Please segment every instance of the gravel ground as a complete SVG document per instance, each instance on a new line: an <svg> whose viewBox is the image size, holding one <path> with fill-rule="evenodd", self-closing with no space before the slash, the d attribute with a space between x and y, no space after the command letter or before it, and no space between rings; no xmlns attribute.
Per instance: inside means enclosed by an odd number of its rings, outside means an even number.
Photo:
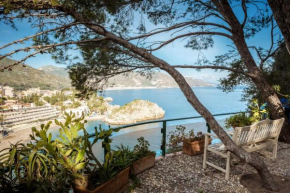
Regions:
<svg viewBox="0 0 290 193"><path fill-rule="evenodd" d="M250 173L255 173L255 170L251 167L233 156L231 167L230 181L226 181L223 173L209 166L206 170L202 169L202 163L203 155L193 156L184 155L179 153L171 156L167 156L166 158L158 160L155 167L144 172L137 176L142 184L132 192L137 193L159 193L163 192L170 193L174 192L179 193L195 192L199 193L203 192L216 193L222 193L220 192L229 193L237 192L245 193L249 191L240 184L240 179L243 174ZM290 169L288 160L290 160L290 144L279 143L278 150L277 160L273 162L270 158L272 154L268 151L264 150L255 154L263 156L261 156L265 161L271 173L283 177L290 178ZM225 168L225 160L219 156L209 153L209 161L219 165Z"/></svg>

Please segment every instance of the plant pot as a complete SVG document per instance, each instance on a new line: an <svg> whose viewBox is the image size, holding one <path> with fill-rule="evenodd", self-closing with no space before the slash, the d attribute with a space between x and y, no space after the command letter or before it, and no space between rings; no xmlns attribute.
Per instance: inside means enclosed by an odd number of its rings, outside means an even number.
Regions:
<svg viewBox="0 0 290 193"><path fill-rule="evenodd" d="M205 140L201 140L203 141L195 141L193 142L183 141L183 153L184 153L191 156L196 155L198 155L204 153L204 150ZM210 145L212 140L210 137L209 139L209 143Z"/></svg>
<svg viewBox="0 0 290 193"><path fill-rule="evenodd" d="M100 186L93 190L88 190L84 188L80 187L75 187L74 189L74 193L121 193L125 191L129 186L129 173L130 169L129 167L120 172L114 177Z"/></svg>
<svg viewBox="0 0 290 193"><path fill-rule="evenodd" d="M130 173L134 175L136 175L146 170L155 166L155 155L153 154L148 156L147 156L136 161L131 165L130 169Z"/></svg>

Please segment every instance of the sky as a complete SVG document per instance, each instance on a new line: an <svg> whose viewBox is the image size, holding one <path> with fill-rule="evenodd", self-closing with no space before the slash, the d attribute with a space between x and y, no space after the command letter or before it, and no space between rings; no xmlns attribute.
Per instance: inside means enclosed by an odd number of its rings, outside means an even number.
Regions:
<svg viewBox="0 0 290 193"><path fill-rule="evenodd" d="M203 54L205 57L211 61L214 60L215 56L220 55L225 53L231 48L228 46L233 44L227 39L223 37L215 36L213 41L215 42L213 47L201 52L192 50L184 47L186 40L178 40L168 45L157 51L153 52L154 55L164 60L172 65L194 65L197 60L199 54ZM22 21L16 21L17 31L6 25L0 22L0 46L4 45L8 43L22 38L31 35L35 33L37 29L33 28L24 20ZM180 69L179 71L185 76L193 77L193 78L205 80L209 82L217 84L219 79L225 77L229 73L226 71L216 71L208 69L199 71L192 69ZM53 65L57 66L66 67L64 65L58 64L53 60L49 54L40 54L26 60L26 64L31 66L35 68L39 68L46 65ZM265 29L257 34L254 38L247 40L248 45L260 46L265 48L269 47L270 43L270 33L269 29ZM28 41L23 45L19 44L11 46L3 50L0 50L0 54L8 53L18 48L31 45L33 41ZM148 39L151 41L155 41L170 38L170 34L161 34ZM24 57L26 53L16 53L11 58L15 60L19 60ZM156 28L151 22L145 19L145 24L148 30ZM243 17L241 10L235 10L237 17Z"/></svg>

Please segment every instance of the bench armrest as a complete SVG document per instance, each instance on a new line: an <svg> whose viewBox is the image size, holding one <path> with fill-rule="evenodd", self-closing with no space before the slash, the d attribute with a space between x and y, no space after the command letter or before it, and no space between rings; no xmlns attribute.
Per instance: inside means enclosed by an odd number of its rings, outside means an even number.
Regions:
<svg viewBox="0 0 290 193"><path fill-rule="evenodd" d="M205 135L210 136L216 138L218 138L218 136L214 134L210 133L205 133ZM231 137L232 137L234 133L233 131L229 131L231 132L225 132Z"/></svg>
<svg viewBox="0 0 290 193"><path fill-rule="evenodd" d="M225 132L229 135L232 136L234 135L234 131Z"/></svg>
<svg viewBox="0 0 290 193"><path fill-rule="evenodd" d="M219 138L215 135L210 133L205 133L205 135L210 136L215 138Z"/></svg>

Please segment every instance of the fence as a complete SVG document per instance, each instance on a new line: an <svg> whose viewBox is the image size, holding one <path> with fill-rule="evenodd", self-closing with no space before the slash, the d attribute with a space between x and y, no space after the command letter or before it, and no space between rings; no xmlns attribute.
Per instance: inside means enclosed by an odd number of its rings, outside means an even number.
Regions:
<svg viewBox="0 0 290 193"><path fill-rule="evenodd" d="M189 117L170 119L162 120L150 121L137 123L114 128L115 129L123 129L141 125L143 125L155 123L162 123L161 131L162 135L161 146L162 156L165 156L166 154L166 143L167 127L167 123L170 122L184 120L193 119L204 118L201 116L195 116L193 117ZM232 113L215 114L213 115L214 117L221 116L237 114L242 113L250 113L248 112L230 112ZM207 128L207 132L210 133L211 131L211 129L208 123L206 123ZM101 146L104 148L104 155L106 155L107 151L104 145ZM108 141L110 136L108 136L104 138L105 143L106 142ZM94 134L91 134L89 138L94 137Z"/></svg>

